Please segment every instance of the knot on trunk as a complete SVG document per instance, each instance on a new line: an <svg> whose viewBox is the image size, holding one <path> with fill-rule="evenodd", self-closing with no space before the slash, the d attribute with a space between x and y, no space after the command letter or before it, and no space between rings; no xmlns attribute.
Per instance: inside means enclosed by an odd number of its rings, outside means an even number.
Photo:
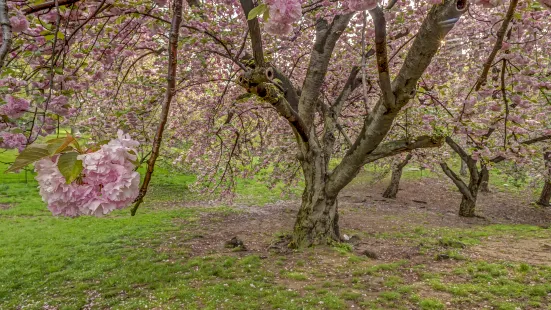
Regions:
<svg viewBox="0 0 551 310"><path fill-rule="evenodd" d="M275 76L275 70L270 67L264 68L260 67L248 71L244 73L237 78L237 82L250 93L258 95L260 97L265 101L273 105L277 103L284 98L284 92L279 82Z"/></svg>

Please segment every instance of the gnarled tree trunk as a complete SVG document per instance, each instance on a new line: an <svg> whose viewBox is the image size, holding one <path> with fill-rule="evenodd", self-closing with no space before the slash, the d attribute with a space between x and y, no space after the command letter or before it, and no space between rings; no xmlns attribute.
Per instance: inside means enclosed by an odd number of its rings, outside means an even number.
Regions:
<svg viewBox="0 0 551 310"><path fill-rule="evenodd" d="M385 198L392 198L392 199L396 198L397 193L399 190L399 185L402 174L403 169L408 163L412 156L411 154L408 154L404 160L394 165L393 166L392 172L391 181L389 185L383 194L384 199Z"/></svg>
<svg viewBox="0 0 551 310"><path fill-rule="evenodd" d="M476 197L470 198L463 195L459 211L459 215L465 217L473 217L475 216L476 204Z"/></svg>
<svg viewBox="0 0 551 310"><path fill-rule="evenodd" d="M328 194L327 187L327 176L328 162L324 156L318 152L314 152L310 151L308 156L302 160L302 166L305 179L305 188L302 197L302 201L295 224L291 247L301 247L322 244L326 244L332 241L340 241L340 235L338 223L338 206L337 197Z"/></svg>

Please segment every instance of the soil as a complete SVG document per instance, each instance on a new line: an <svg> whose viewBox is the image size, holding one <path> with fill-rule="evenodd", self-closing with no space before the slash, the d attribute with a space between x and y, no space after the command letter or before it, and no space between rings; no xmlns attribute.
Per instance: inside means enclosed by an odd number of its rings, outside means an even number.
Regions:
<svg viewBox="0 0 551 310"><path fill-rule="evenodd" d="M436 227L468 228L480 225L501 224L526 224L547 227L551 224L551 208L542 208L536 206L524 196L512 197L510 193L493 192L480 195L477 206L478 216L473 218L461 217L457 215L461 195L452 189L447 181L433 178L428 178L421 180L403 180L396 200L382 198L386 183L382 182L366 187L355 185L344 190L339 197L340 225L342 234L352 235L360 233L360 241L353 247L360 253L368 249L375 253L380 260L387 261L414 257L419 250L417 245L407 245L395 244L391 241L374 237L379 234L410 230L416 227L432 228ZM212 213L204 213L198 221L196 234L187 242L186 247L191 247L193 256L214 253L235 252L224 245L233 237L237 237L243 241L249 253L254 252L265 255L277 240L277 236L281 236L291 233L300 201L282 201L260 207L243 205L234 206L239 212L226 214ZM551 245L551 241L537 239L533 243L519 243L514 246L520 260L530 257L539 262L551 262L551 250L546 248ZM505 254L512 244L504 240L489 243L474 248L472 255L479 250L482 256L492 252L497 259L502 248ZM539 259L534 251L543 253ZM507 259L514 254L508 253Z"/></svg>

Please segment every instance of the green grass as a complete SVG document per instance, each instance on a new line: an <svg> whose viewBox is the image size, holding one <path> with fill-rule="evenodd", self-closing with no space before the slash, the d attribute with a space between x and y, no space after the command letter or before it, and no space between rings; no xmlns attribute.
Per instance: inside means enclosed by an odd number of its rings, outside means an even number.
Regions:
<svg viewBox="0 0 551 310"><path fill-rule="evenodd" d="M374 260L356 254L351 244L337 243L331 247L308 249L287 255L260 256L246 252L230 252L193 256L188 242L197 237L202 214L216 214L218 218L237 212L230 207L185 207L178 206L184 201L191 202L202 197L189 191L189 187L195 180L195 176L183 174L160 166L155 173L149 197L134 218L125 210L117 211L103 218L85 217L74 219L52 217L38 194L36 181L13 182L3 176L0 182L0 309L42 309L48 307L75 309L91 306L95 309L143 309L148 308L175 309L349 309L351 305L368 309L446 309L446 303L468 309L485 305L497 309L544 308L551 304L551 268L524 263L494 262L467 259L463 251L490 238L551 238L551 230L527 225L494 225L465 228L429 228L421 226L403 227L399 231L368 235L378 241L420 246L422 264L417 259L388 261ZM249 203L262 204L281 199L281 189L273 190L254 180L238 180L238 198ZM426 177L429 173L413 170L404 172L412 178ZM11 161L15 153L0 153L0 161ZM451 259L445 262L436 261L435 255L446 253Z"/></svg>

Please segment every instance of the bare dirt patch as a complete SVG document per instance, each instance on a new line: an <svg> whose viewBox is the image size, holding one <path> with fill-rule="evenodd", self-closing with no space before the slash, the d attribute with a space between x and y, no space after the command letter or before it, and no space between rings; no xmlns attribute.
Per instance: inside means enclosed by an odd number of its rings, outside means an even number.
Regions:
<svg viewBox="0 0 551 310"><path fill-rule="evenodd" d="M492 260L498 260L511 261L536 265L540 265L551 266L551 239L524 239L516 240L511 238L503 240L487 241L483 244L470 249L470 257L475 259Z"/></svg>

